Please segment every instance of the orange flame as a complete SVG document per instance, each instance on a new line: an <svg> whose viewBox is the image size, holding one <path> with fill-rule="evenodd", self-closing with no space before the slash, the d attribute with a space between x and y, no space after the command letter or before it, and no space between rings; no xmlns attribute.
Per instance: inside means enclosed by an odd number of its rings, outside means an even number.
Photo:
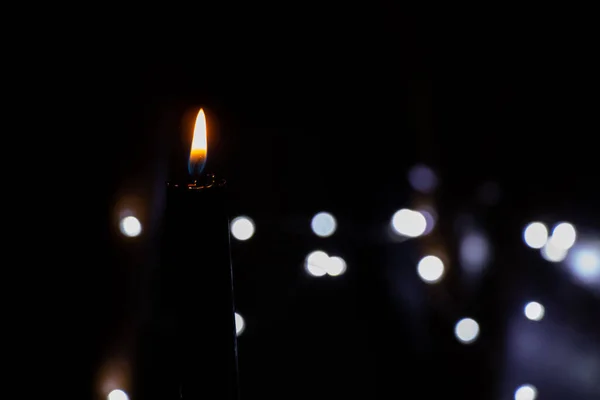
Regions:
<svg viewBox="0 0 600 400"><path fill-rule="evenodd" d="M196 118L196 119L192 142L190 153L188 169L191 175L196 174L200 174L204 168L207 156L207 137L206 120L204 111L201 107Z"/></svg>

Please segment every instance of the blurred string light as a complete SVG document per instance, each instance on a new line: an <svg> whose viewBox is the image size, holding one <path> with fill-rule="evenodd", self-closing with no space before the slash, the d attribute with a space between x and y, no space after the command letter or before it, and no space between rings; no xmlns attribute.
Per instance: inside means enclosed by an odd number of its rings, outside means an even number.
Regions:
<svg viewBox="0 0 600 400"><path fill-rule="evenodd" d="M541 254L544 259L550 262L554 262L555 263L563 261L566 257L568 253L568 250L559 247L555 245L554 241L550 238L541 250Z"/></svg>
<svg viewBox="0 0 600 400"><path fill-rule="evenodd" d="M516 390L514 396L514 400L535 400L537 397L537 389L532 385L528 384L520 386Z"/></svg>
<svg viewBox="0 0 600 400"><path fill-rule="evenodd" d="M440 281L444 273L444 265L441 259L433 255L429 255L424 257L420 260L418 264L417 269L418 274L423 281L430 284L435 283Z"/></svg>
<svg viewBox="0 0 600 400"><path fill-rule="evenodd" d="M243 317L237 312L235 312L235 322L236 334L238 337L244 332L245 328L245 321Z"/></svg>
<svg viewBox="0 0 600 400"><path fill-rule="evenodd" d="M343 258L336 256L331 257L323 251L319 250L312 252L306 257L304 265L306 270L311 276L320 277L327 275L333 276L333 277L342 275L346 270L347 266Z"/></svg>
<svg viewBox="0 0 600 400"><path fill-rule="evenodd" d="M408 179L411 186L416 190L422 193L428 194L433 192L437 186L438 182L437 176L433 170L429 167L423 164L419 164L414 166L409 170L408 175Z"/></svg>
<svg viewBox="0 0 600 400"><path fill-rule="evenodd" d="M129 400L128 396L124 391L119 389L115 389L110 392L107 397L108 400Z"/></svg>
<svg viewBox="0 0 600 400"><path fill-rule="evenodd" d="M335 219L332 214L325 212L320 212L315 215L312 219L311 224L312 231L319 237L328 237L332 235L336 230L337 224Z"/></svg>
<svg viewBox="0 0 600 400"><path fill-rule="evenodd" d="M588 239L579 240L570 250L565 263L569 273L580 283L586 286L598 289L600 290L600 240Z"/></svg>
<svg viewBox="0 0 600 400"><path fill-rule="evenodd" d="M465 344L469 344L474 342L478 338L480 330L479 325L474 319L470 318L464 318L457 322L454 330L455 336L461 343Z"/></svg>
<svg viewBox="0 0 600 400"><path fill-rule="evenodd" d="M120 230L122 234L128 237L135 237L140 235L142 231L142 226L139 220L134 216L127 216L122 218L119 225Z"/></svg>
<svg viewBox="0 0 600 400"><path fill-rule="evenodd" d="M551 238L548 240L552 241L554 246L561 249L565 250L569 250L575 243L577 238L577 234L574 226L567 222L563 222L556 225L553 230Z"/></svg>
<svg viewBox="0 0 600 400"><path fill-rule="evenodd" d="M424 217L426 221L426 227L424 233L423 231L423 235L426 235L432 232L432 231L435 227L437 218L437 214L433 208L431 207L425 206L420 208L416 211L422 214Z"/></svg>
<svg viewBox="0 0 600 400"><path fill-rule="evenodd" d="M537 302L529 302L524 308L524 313L526 317L530 320L535 321L539 321L543 319L545 313L545 309L543 305Z"/></svg>
<svg viewBox="0 0 600 400"><path fill-rule="evenodd" d="M421 236L427 230L427 221L424 215L420 212L408 209L401 209L392 216L391 224L393 229L398 235L411 238Z"/></svg>
<svg viewBox="0 0 600 400"><path fill-rule="evenodd" d="M491 258L491 246L487 236L480 232L476 231L470 231L463 236L460 243L459 256L461 265L464 270L470 273L479 273L483 271Z"/></svg>
<svg viewBox="0 0 600 400"><path fill-rule="evenodd" d="M253 221L249 217L245 216L240 216L233 219L230 226L231 232L234 238L238 240L243 241L250 239L253 235L255 231L255 225Z"/></svg>
<svg viewBox="0 0 600 400"><path fill-rule="evenodd" d="M535 249L539 249L543 248L546 244L548 240L548 229L543 223L539 222L532 222L526 226L523 232L523 239L528 247Z"/></svg>

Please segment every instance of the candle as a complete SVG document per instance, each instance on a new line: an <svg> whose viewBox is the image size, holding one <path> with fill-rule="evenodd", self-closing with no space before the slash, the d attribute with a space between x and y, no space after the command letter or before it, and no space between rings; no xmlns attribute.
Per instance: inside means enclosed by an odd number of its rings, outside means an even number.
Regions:
<svg viewBox="0 0 600 400"><path fill-rule="evenodd" d="M153 318L155 323L149 337L145 337L145 355L139 360L140 376L140 398L151 399L238 399L238 394L236 338L229 241L229 220L226 212L225 181L209 173L203 173L207 152L206 125L204 111L200 110L197 116L188 164L190 179L186 182L167 182L166 208L163 219L160 268L156 293L157 301Z"/></svg>

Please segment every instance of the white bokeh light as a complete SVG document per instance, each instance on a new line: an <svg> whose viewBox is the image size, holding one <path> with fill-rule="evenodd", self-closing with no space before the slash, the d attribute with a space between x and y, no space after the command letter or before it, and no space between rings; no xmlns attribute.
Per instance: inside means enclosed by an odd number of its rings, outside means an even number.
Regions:
<svg viewBox="0 0 600 400"><path fill-rule="evenodd" d="M235 321L236 335L239 336L244 332L245 328L245 323L244 319L239 313L235 312Z"/></svg>
<svg viewBox="0 0 600 400"><path fill-rule="evenodd" d="M321 277L327 274L329 267L330 258L327 253L319 250L311 252L306 258L305 263L305 268L308 273L313 276L317 277Z"/></svg>
<svg viewBox="0 0 600 400"><path fill-rule="evenodd" d="M128 216L121 219L120 224L120 230L122 234L128 237L134 237L139 236L142 230L142 226L140 222L136 217L132 216Z"/></svg>
<svg viewBox="0 0 600 400"><path fill-rule="evenodd" d="M330 256L327 266L327 274L328 274L333 277L342 275L346 270L347 266L346 267L346 263L343 258L336 256L332 256L331 258Z"/></svg>
<svg viewBox="0 0 600 400"><path fill-rule="evenodd" d="M419 275L422 280L428 283L435 283L441 280L444 272L444 265L441 259L433 255L429 255L422 258L419 262L417 267L417 271Z"/></svg>
<svg viewBox="0 0 600 400"><path fill-rule="evenodd" d="M463 344L468 344L472 343L476 340L479 335L480 328L478 323L474 319L470 318L462 318L455 326L455 330L454 330L456 338Z"/></svg>
<svg viewBox="0 0 600 400"><path fill-rule="evenodd" d="M331 213L324 212L320 212L315 215L312 219L311 223L311 227L313 231L317 236L324 237L328 237L332 235L335 231L337 226L336 220Z"/></svg>
<svg viewBox="0 0 600 400"><path fill-rule="evenodd" d="M567 222L563 222L556 225L553 230L552 235L552 239L553 243L557 248L565 250L569 250L575 243L577 238L577 234L574 226Z"/></svg>
<svg viewBox="0 0 600 400"><path fill-rule="evenodd" d="M532 385L526 384L528 385L523 385L516 389L514 396L514 400L535 400L537 397L537 389Z"/></svg>
<svg viewBox="0 0 600 400"><path fill-rule="evenodd" d="M391 221L392 227L397 234L407 237L417 237L423 234L427 228L427 221L423 214L417 211L406 209L401 209L394 214Z"/></svg>
<svg viewBox="0 0 600 400"><path fill-rule="evenodd" d="M534 249L539 249L543 248L546 244L548 240L548 229L543 223L539 222L532 222L525 227L523 234L523 238L527 246Z"/></svg>
<svg viewBox="0 0 600 400"><path fill-rule="evenodd" d="M556 246L554 243L553 237L551 237L544 246L541 250L541 254L544 259L550 262L561 262L567 257L568 251L562 248Z"/></svg>
<svg viewBox="0 0 600 400"><path fill-rule="evenodd" d="M234 238L238 240L243 241L250 239L253 235L255 231L255 226L253 221L248 217L244 216L240 216L233 219L231 223L231 232Z"/></svg>
<svg viewBox="0 0 600 400"><path fill-rule="evenodd" d="M570 249L568 256L565 262L568 271L579 283L590 288L594 288L600 291L600 240L594 238L590 239L577 240L575 246Z"/></svg>
<svg viewBox="0 0 600 400"><path fill-rule="evenodd" d="M524 313L526 317L530 320L535 321L539 321L543 319L545 313L545 309L543 305L537 302L529 302L524 308Z"/></svg>
<svg viewBox="0 0 600 400"><path fill-rule="evenodd" d="M124 391L119 389L115 389L110 392L107 397L108 400L129 400L128 396Z"/></svg>

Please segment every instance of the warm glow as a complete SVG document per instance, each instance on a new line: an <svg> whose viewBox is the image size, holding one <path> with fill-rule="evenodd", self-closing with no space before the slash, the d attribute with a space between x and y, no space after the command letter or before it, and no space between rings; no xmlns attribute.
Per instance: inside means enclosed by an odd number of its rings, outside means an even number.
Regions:
<svg viewBox="0 0 600 400"><path fill-rule="evenodd" d="M189 161L189 170L190 174L201 173L204 168L207 154L207 137L206 120L204 110L200 109L197 116L194 129Z"/></svg>

